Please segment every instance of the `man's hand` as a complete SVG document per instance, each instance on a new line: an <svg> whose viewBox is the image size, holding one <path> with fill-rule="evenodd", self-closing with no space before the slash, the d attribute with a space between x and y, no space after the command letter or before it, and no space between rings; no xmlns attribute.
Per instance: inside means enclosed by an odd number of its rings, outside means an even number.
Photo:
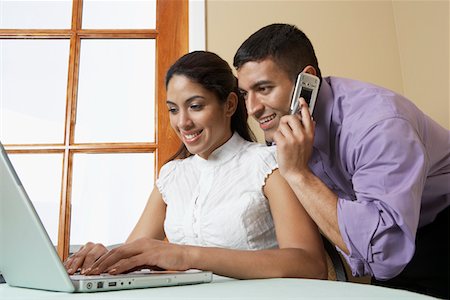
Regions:
<svg viewBox="0 0 450 300"><path fill-rule="evenodd" d="M286 115L282 117L277 131L274 135L274 140L277 146L277 158L280 172L289 182L289 177L302 173L310 172L308 162L311 156L314 139L315 124L309 112L308 105L302 97L300 101L301 108L299 114L293 115Z"/></svg>

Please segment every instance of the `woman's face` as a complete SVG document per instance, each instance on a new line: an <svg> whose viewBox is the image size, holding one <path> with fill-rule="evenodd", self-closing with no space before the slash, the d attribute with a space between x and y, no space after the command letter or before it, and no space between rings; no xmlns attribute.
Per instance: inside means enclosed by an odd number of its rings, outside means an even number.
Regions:
<svg viewBox="0 0 450 300"><path fill-rule="evenodd" d="M220 103L216 95L202 87L201 85L192 81L188 77L181 75L174 75L169 81L167 89L167 104L169 111L171 126L190 153L197 154L206 160L212 152L223 144L231 137L232 133L230 127L231 117L235 109L230 109L229 101L224 104Z"/></svg>

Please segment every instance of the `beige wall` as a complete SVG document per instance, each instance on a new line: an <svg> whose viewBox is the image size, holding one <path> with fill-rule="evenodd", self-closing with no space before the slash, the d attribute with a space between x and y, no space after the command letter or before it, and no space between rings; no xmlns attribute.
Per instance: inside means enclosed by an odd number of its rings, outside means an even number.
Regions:
<svg viewBox="0 0 450 300"><path fill-rule="evenodd" d="M425 112L442 125L450 129L449 114L450 109L449 100L449 89L450 85L449 74L449 12L450 6L448 1L394 1L393 5L401 65L401 69L404 89L403 94L409 97Z"/></svg>
<svg viewBox="0 0 450 300"><path fill-rule="evenodd" d="M426 113L446 128L450 128L450 108L449 49L450 45L449 22L450 9L448 0L435 1L423 0L406 1L392 0L367 1L363 0L345 1L268 1L246 0L237 1L223 0L206 0L206 49L215 52L232 64L234 53L243 41L252 33L263 26L276 22L295 24L307 34L313 43L323 75L332 75L353 78L381 85L405 95ZM251 122L260 141L263 141L262 132ZM352 281L369 282L367 277L361 279L351 278Z"/></svg>
<svg viewBox="0 0 450 300"><path fill-rule="evenodd" d="M370 82L387 87L405 95L418 105L422 110L446 128L450 128L449 71L450 64L449 59L449 2L445 0L439 1L381 1L308 1L206 0L206 49L220 55L231 64L235 52L242 42L252 33L263 26L276 22L295 24L309 36L315 48L322 74L348 77Z"/></svg>

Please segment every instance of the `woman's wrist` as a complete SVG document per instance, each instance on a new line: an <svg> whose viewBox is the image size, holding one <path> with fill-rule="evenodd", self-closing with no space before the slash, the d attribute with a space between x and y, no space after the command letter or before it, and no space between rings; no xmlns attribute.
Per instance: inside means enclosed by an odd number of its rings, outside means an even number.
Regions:
<svg viewBox="0 0 450 300"><path fill-rule="evenodd" d="M200 263L201 261L200 248L195 246L183 245L184 260L185 260L187 268L190 269L201 269Z"/></svg>

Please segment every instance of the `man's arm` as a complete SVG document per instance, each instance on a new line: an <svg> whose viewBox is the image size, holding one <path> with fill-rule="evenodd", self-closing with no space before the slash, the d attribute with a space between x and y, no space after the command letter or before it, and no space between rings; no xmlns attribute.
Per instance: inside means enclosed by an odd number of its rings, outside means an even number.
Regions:
<svg viewBox="0 0 450 300"><path fill-rule="evenodd" d="M305 209L321 230L323 234L345 253L349 255L349 251L341 235L338 223L337 208L338 198L322 181L311 172L301 172L297 174L291 174L285 177L290 186Z"/></svg>
<svg viewBox="0 0 450 300"><path fill-rule="evenodd" d="M279 166L280 172L289 184L299 200L305 209L321 230L333 243L348 255L349 251L343 239L339 229L337 214L337 206L338 198L321 180L312 173L308 165L309 160L311 156L314 137L315 124L311 117L306 103L302 97L300 100L301 109L300 111L301 117L294 115L285 116L281 118L278 132L273 136L277 146L277 159Z"/></svg>
<svg viewBox="0 0 450 300"><path fill-rule="evenodd" d="M327 236L343 251L355 275L371 275L379 279L386 279L397 276L410 260L414 252L415 246L414 239L418 224L421 201L421 196L426 178L427 158L422 144L416 132L407 121L397 118L389 118L380 121L354 139L354 144L343 152L351 163L347 166L352 176L352 182L356 197L356 201L340 199L330 191L320 179L311 174L307 163L311 155L314 132L314 125L307 111L302 110L302 123L298 116L284 116L280 124L280 130L274 137L277 146L278 161L281 173L286 179L307 211L323 232Z"/></svg>

